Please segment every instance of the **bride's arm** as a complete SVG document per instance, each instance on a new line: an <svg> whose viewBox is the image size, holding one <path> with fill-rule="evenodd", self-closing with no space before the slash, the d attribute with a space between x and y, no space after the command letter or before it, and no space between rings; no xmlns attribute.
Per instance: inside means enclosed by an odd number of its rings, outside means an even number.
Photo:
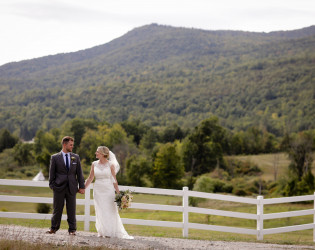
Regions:
<svg viewBox="0 0 315 250"><path fill-rule="evenodd" d="M116 178L115 169L114 165L111 165L110 167L112 175L112 176L114 179L113 184L117 194L121 193L120 192L118 187L118 183Z"/></svg>
<svg viewBox="0 0 315 250"><path fill-rule="evenodd" d="M85 188L87 188L93 180L94 178L94 163L92 163L91 167L90 174L85 183Z"/></svg>

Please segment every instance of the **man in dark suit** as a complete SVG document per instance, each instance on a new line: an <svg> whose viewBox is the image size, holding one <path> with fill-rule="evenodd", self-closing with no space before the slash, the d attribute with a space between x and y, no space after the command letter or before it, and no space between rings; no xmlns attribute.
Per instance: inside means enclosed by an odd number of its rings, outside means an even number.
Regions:
<svg viewBox="0 0 315 250"><path fill-rule="evenodd" d="M49 174L49 186L53 191L53 214L51 220L51 228L47 233L51 234L55 234L60 227L61 219L64 206L64 203L66 200L67 219L69 227L69 235L75 235L76 229L76 192L83 194L85 193L85 188L84 179L80 162L80 157L76 154L72 153L74 143L74 139L68 136L67 136L62 139L62 151L58 153L51 156Z"/></svg>

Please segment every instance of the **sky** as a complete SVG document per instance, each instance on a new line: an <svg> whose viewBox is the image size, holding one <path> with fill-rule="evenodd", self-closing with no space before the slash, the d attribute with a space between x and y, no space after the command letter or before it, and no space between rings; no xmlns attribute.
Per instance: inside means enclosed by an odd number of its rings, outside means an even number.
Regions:
<svg viewBox="0 0 315 250"><path fill-rule="evenodd" d="M0 0L0 66L6 63L61 53L74 52L110 42L135 28L153 23L178 27L194 28L208 30L237 30L259 32L266 32L298 29L315 25L315 0L174 0Z"/></svg>

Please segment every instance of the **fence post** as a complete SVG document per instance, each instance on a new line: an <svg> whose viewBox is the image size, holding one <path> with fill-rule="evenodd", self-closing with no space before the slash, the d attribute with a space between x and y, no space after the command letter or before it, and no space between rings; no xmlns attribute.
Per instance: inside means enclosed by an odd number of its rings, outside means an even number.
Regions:
<svg viewBox="0 0 315 250"><path fill-rule="evenodd" d="M258 214L257 223L257 240L263 240L263 213L264 215L263 206L263 196L258 196L257 198L258 202L257 207L257 216Z"/></svg>
<svg viewBox="0 0 315 250"><path fill-rule="evenodd" d="M314 193L314 213L313 218L314 216L313 221L314 221L313 224L314 222L313 231L313 242L315 242L315 191Z"/></svg>
<svg viewBox="0 0 315 250"><path fill-rule="evenodd" d="M90 227L90 192L91 188L90 188L92 184L85 190L85 206L84 223L84 231L89 231Z"/></svg>
<svg viewBox="0 0 315 250"><path fill-rule="evenodd" d="M183 187L183 203L182 201L183 209L183 237L188 237L188 225L189 221L188 212L188 208L189 204L188 199L188 187Z"/></svg>

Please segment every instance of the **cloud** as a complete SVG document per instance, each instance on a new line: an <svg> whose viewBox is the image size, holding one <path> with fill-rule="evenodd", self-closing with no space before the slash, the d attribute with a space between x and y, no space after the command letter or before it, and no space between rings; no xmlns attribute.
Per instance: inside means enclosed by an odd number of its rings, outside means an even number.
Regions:
<svg viewBox="0 0 315 250"><path fill-rule="evenodd" d="M17 2L9 3L8 7L10 11L10 14L20 18L21 17L32 20L42 22L47 22L54 21L58 22L77 23L96 22L105 21L111 21L118 22L121 18L121 14L108 11L100 10L95 9L84 6L69 4L65 2L53 1L40 1L38 2Z"/></svg>
<svg viewBox="0 0 315 250"><path fill-rule="evenodd" d="M8 0L0 0L0 26L1 32L0 47L1 59L0 64L11 61L37 57L57 53L75 51L106 43L137 27L151 23L155 23L180 27L198 28L208 30L216 30L220 29L265 32L280 30L289 30L301 28L315 24L315 0L265 0L261 1L245 0L144 0Z"/></svg>

